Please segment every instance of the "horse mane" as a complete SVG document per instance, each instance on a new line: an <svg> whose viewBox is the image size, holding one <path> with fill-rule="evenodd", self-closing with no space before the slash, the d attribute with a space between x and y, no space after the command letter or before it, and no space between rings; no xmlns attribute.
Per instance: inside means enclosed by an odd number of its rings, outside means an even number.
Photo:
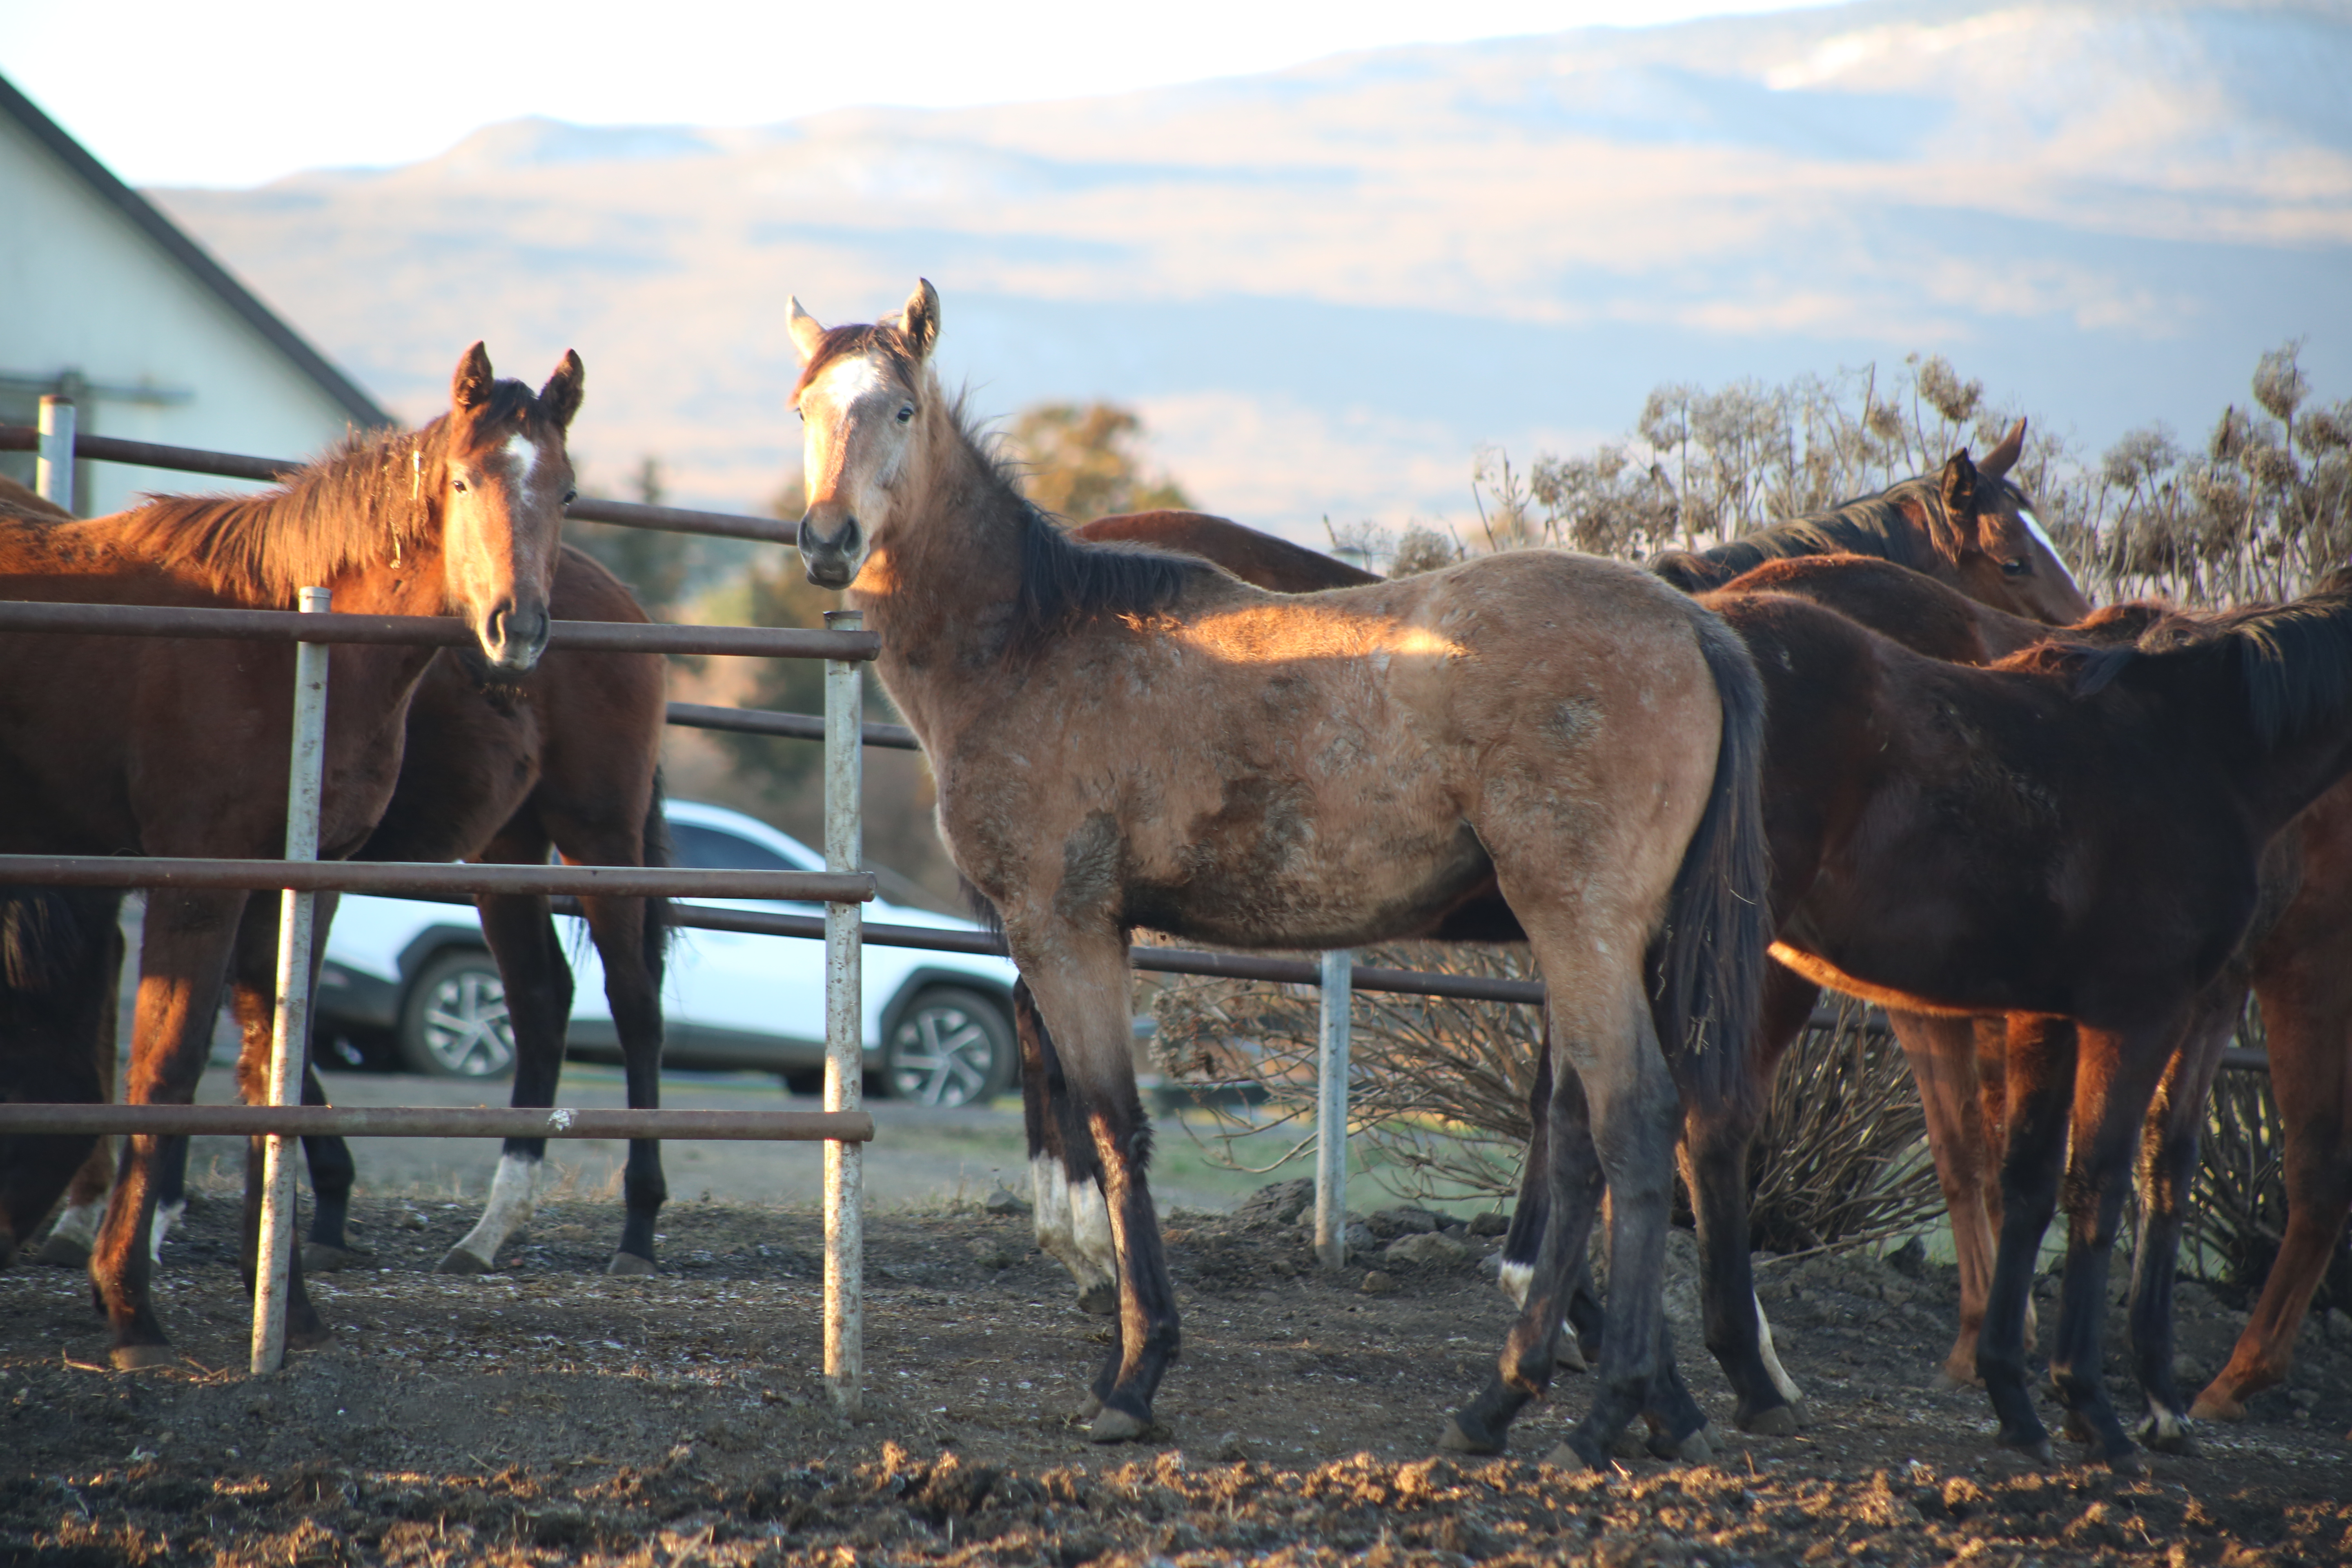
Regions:
<svg viewBox="0 0 2352 1568"><path fill-rule="evenodd" d="M153 496L121 518L113 535L130 552L152 564L198 574L214 591L238 599L289 603L301 586L327 584L350 570L373 564L406 549L433 547L432 510L423 497L438 491L447 444L446 416L417 431L351 432L328 454L271 489L251 495ZM534 394L520 380L499 380L476 417L480 426L526 423L536 408Z"/></svg>
<svg viewBox="0 0 2352 1568"><path fill-rule="evenodd" d="M2256 736L2265 747L2340 718L2352 704L2352 568L2338 567L2305 597L2282 605L2248 606L2213 614L2175 610L2157 615L2134 640L2122 646L2085 650L2075 689L2079 696L2094 695L2137 665L2174 663L2227 664L2239 680Z"/></svg>
<svg viewBox="0 0 2352 1568"><path fill-rule="evenodd" d="M1904 479L1877 493L1843 502L1828 510L1778 522L1696 553L1728 579L1773 560L1823 554L1847 553L1875 557L1915 571L1929 572L1937 552L1910 516L1906 502L1937 512L1942 507L1939 475L1920 475ZM1978 481L2021 502L2023 493L2003 478L1980 474Z"/></svg>
<svg viewBox="0 0 2352 1568"><path fill-rule="evenodd" d="M1021 487L1021 463L968 412L966 396L959 394L947 407L950 425L982 466L985 479L1013 512L1019 590L1009 641L1014 649L1029 649L1098 617L1150 616L1169 607L1194 585L1224 575L1218 567L1196 556L1121 542L1097 542L1075 537L1063 524L1027 499ZM897 332L883 332L877 342L896 340ZM835 333L869 329L834 329Z"/></svg>

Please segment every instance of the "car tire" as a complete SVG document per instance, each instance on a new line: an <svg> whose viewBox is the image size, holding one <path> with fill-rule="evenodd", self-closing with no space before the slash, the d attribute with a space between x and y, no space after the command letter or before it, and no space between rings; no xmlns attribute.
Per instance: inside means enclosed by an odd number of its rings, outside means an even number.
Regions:
<svg viewBox="0 0 2352 1568"><path fill-rule="evenodd" d="M917 994L899 1013L887 1043L883 1076L892 1098L931 1106L950 1107L986 1102L1005 1090L1017 1065L1013 1025L999 1004L980 993L961 987L931 986Z"/></svg>
<svg viewBox="0 0 2352 1568"><path fill-rule="evenodd" d="M512 1074L515 1047L499 971L487 951L463 949L438 954L422 968L404 1001L395 1044L401 1062L409 1069L427 1076L460 1079L497 1079Z"/></svg>

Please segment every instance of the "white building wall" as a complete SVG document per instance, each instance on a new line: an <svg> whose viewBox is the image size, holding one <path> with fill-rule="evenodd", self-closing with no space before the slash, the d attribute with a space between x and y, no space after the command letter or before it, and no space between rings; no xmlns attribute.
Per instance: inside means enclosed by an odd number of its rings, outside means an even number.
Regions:
<svg viewBox="0 0 2352 1568"><path fill-rule="evenodd" d="M79 428L88 433L268 457L310 458L341 437L349 424L348 411L130 220L69 170L13 119L0 115L0 375L48 377L71 369L98 385L149 385L193 393L188 401L163 405L93 397L77 408ZM125 507L136 492L254 488L218 479L109 463L84 465L80 509L92 515ZM15 394L5 400L7 422L30 422L31 396Z"/></svg>

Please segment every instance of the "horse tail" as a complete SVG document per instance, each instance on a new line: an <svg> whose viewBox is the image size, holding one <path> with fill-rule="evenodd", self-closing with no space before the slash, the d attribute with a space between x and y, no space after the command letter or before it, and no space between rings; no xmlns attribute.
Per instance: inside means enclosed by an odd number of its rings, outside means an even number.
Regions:
<svg viewBox="0 0 2352 1568"><path fill-rule="evenodd" d="M1654 1024L1685 1096L1706 1115L1752 1116L1761 1102L1757 1072L1763 974L1770 936L1769 852L1759 790L1767 697L1746 645L1722 619L1694 607L1694 626L1717 694L1721 718L1718 753L1707 805L1685 852L1671 890L1667 919L1648 953Z"/></svg>
<svg viewBox="0 0 2352 1568"><path fill-rule="evenodd" d="M649 896L646 900L641 942L646 968L658 994L663 978L667 948L675 934L669 898ZM661 769L656 765L641 834L641 861L647 868L667 868L672 864L672 845L665 815L666 793Z"/></svg>

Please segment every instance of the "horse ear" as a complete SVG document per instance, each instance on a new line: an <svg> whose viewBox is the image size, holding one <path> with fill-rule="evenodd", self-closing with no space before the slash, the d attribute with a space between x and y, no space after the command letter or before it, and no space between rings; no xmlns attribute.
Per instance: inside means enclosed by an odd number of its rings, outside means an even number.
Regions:
<svg viewBox="0 0 2352 1568"><path fill-rule="evenodd" d="M540 409L561 431L567 431L581 405L584 395L584 367L575 351L568 351L538 395Z"/></svg>
<svg viewBox="0 0 2352 1568"><path fill-rule="evenodd" d="M461 358L452 381L452 403L454 407L469 408L478 406L489 397L495 376L484 343L477 341Z"/></svg>
<svg viewBox="0 0 2352 1568"><path fill-rule="evenodd" d="M1977 466L1979 475L1997 479L2005 477L2021 455L2022 442L2027 426L2027 420L2021 416L1992 451Z"/></svg>
<svg viewBox="0 0 2352 1568"><path fill-rule="evenodd" d="M940 300L935 289L928 280L919 279L900 316L899 330L919 360L928 359L939 335L940 314Z"/></svg>
<svg viewBox="0 0 2352 1568"><path fill-rule="evenodd" d="M1954 453L1938 475L1938 487L1945 528L1952 537L1948 552L1955 556L1978 544L1976 523L1978 471L1965 448Z"/></svg>
<svg viewBox="0 0 2352 1568"><path fill-rule="evenodd" d="M804 363L813 360L824 340L825 329L801 306L794 295L788 300L788 329L797 353Z"/></svg>

